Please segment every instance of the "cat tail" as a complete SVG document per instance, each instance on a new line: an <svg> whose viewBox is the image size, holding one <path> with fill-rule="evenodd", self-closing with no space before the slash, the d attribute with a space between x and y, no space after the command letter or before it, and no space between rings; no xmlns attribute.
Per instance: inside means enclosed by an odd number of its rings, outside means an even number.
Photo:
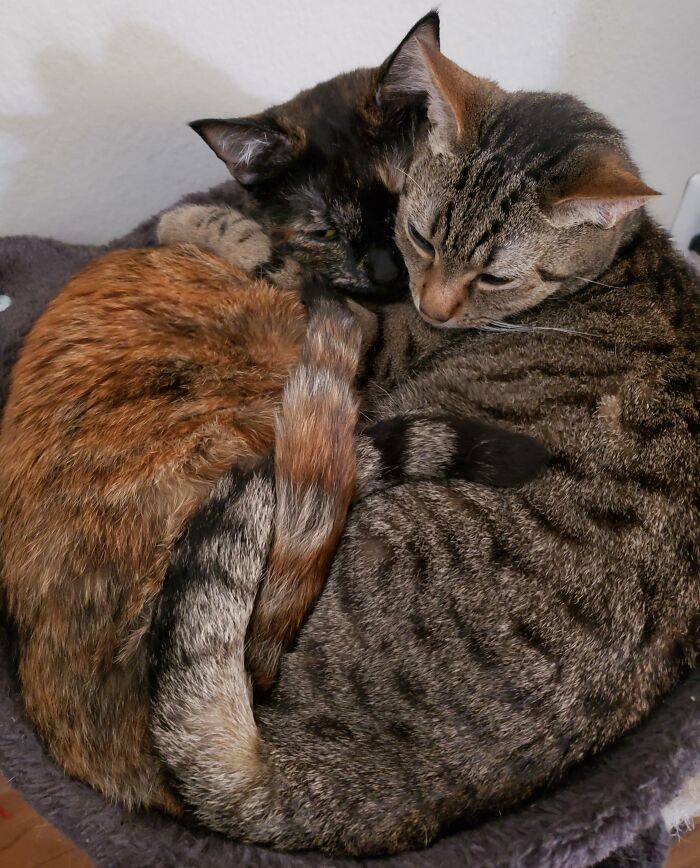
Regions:
<svg viewBox="0 0 700 868"><path fill-rule="evenodd" d="M150 664L151 686L151 733L156 751L174 776L180 792L204 822L221 829L224 809L235 809L238 798L249 799L251 788L261 786L264 778L258 729L253 716L251 686L244 660L245 638L259 583L265 565L274 524L275 492L270 463L248 473L233 468L216 486L188 526L176 550L162 592L151 633Z"/></svg>
<svg viewBox="0 0 700 868"><path fill-rule="evenodd" d="M360 360L362 334L356 319L342 303L316 291L311 302L311 313L299 360L285 386L281 409L276 419L274 469L276 504L273 535L264 578L255 605L248 634L247 664L257 688L267 688L274 682L281 653L291 644L323 587L354 496L356 481L355 435L360 407L353 385ZM310 279L305 282L307 301Z"/></svg>

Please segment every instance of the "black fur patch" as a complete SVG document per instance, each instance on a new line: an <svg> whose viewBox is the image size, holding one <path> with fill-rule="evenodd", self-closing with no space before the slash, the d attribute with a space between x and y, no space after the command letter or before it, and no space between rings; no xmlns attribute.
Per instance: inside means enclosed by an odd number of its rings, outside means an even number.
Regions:
<svg viewBox="0 0 700 868"><path fill-rule="evenodd" d="M549 454L544 446L533 437L498 427L473 419L449 419L450 424L457 434L457 448L448 472L450 476L498 487L508 487L521 484L539 476L547 466Z"/></svg>

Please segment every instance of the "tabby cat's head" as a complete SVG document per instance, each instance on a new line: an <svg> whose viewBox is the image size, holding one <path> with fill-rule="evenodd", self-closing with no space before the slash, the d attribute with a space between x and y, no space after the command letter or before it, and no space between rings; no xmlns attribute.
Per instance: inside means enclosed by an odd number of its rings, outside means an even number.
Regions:
<svg viewBox="0 0 700 868"><path fill-rule="evenodd" d="M635 211L656 193L640 180L619 131L571 95L540 93L507 93L493 83L468 74L426 42L414 40L409 61L391 71L389 84L405 90L411 85L428 95L428 128L418 145L401 198L396 227L397 242L405 257L414 302L426 321L446 327L472 327L497 322L534 306L555 292L570 291L599 276L612 260L621 240L637 218Z"/></svg>
<svg viewBox="0 0 700 868"><path fill-rule="evenodd" d="M406 287L406 270L394 239L394 224L401 173L410 160L416 128L425 118L425 94L396 89L390 100L383 99L384 84L405 55L404 46L419 38L437 50L439 39L439 18L433 11L416 23L393 54L380 67L343 74L303 92L288 102L253 117L225 120L200 120L191 125L227 165L232 175L250 191L259 208L258 217L279 248L331 280L341 291L372 298L390 298Z"/></svg>

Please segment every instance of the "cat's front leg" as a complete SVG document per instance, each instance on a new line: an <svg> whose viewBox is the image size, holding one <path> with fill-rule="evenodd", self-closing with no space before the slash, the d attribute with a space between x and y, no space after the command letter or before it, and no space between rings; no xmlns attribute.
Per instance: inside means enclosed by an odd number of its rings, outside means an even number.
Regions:
<svg viewBox="0 0 700 868"><path fill-rule="evenodd" d="M270 240L259 224L236 209L220 205L183 205L168 211L160 218L157 229L157 236L160 244L167 245L189 243L211 251L251 274L270 261L272 252Z"/></svg>
<svg viewBox="0 0 700 868"><path fill-rule="evenodd" d="M474 418L454 416L438 409L425 410L386 418L367 426L357 440L357 479L356 500L360 500L378 491L410 482L464 480L497 488L516 487L535 479L543 473L549 461L549 454L545 446L534 437Z"/></svg>

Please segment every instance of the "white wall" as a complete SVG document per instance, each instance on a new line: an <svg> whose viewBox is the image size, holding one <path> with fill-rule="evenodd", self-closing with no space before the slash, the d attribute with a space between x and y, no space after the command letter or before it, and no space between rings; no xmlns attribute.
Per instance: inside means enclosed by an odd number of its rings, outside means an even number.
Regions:
<svg viewBox="0 0 700 868"><path fill-rule="evenodd" d="M288 98L301 88L355 65L374 65L384 58L414 21L429 9L430 0L298 0L294 2L209 0L0 0L0 234L37 233L77 242L105 242L184 193L224 180L226 171L184 122L201 116L242 114ZM625 130L648 183L667 194L654 205L659 218L670 225L686 177L700 169L700 2L694 0L445 0L440 4L445 52L471 71L494 78L507 88L570 89L610 116Z"/></svg>

